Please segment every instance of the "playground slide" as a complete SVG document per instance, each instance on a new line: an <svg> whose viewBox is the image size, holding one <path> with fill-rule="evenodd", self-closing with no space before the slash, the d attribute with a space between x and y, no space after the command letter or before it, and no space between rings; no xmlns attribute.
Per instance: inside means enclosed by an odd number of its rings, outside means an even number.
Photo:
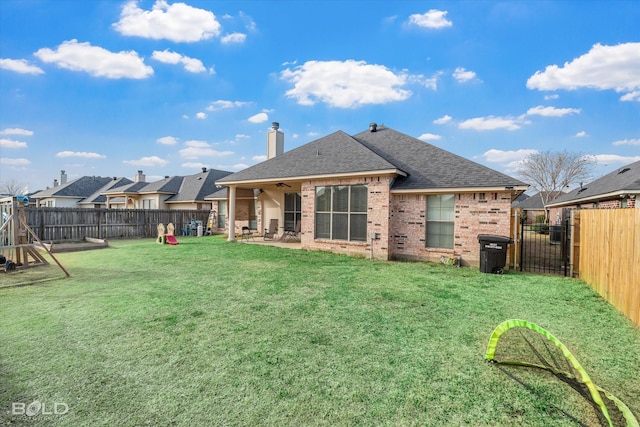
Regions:
<svg viewBox="0 0 640 427"><path fill-rule="evenodd" d="M172 245L178 245L179 243L176 239L174 235L170 235L169 234L165 235L166 239L166 243Z"/></svg>

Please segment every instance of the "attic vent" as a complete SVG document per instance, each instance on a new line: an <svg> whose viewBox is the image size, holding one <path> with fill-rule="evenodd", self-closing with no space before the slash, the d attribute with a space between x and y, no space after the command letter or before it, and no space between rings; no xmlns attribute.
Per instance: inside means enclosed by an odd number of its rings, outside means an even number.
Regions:
<svg viewBox="0 0 640 427"><path fill-rule="evenodd" d="M630 168L626 167L624 168L619 170L618 173L619 174L625 173L626 172L630 170Z"/></svg>
<svg viewBox="0 0 640 427"><path fill-rule="evenodd" d="M579 194L584 191L587 190L587 187L581 187L577 194Z"/></svg>
<svg viewBox="0 0 640 427"><path fill-rule="evenodd" d="M370 123L369 127L369 131L372 132L376 132L377 130L377 124L375 122L371 122L373 123Z"/></svg>
<svg viewBox="0 0 640 427"><path fill-rule="evenodd" d="M207 172L207 168L206 167L202 167L202 172L205 173Z"/></svg>

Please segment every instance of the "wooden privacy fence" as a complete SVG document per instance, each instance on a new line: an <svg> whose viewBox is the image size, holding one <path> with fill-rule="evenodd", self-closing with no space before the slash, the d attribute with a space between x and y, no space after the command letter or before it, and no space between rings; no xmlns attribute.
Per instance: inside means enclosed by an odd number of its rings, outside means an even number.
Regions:
<svg viewBox="0 0 640 427"><path fill-rule="evenodd" d="M592 209L578 211L580 216L579 265L579 277L587 283L603 297L637 325L640 326L640 209L629 208L629 209Z"/></svg>
<svg viewBox="0 0 640 427"><path fill-rule="evenodd" d="M176 234L180 234L184 224L193 221L201 221L206 224L210 211L198 210L158 210L136 209L116 209L96 208L92 209L72 208L66 208L26 207L27 224L38 236L43 241L81 240L87 237L104 239L117 238L127 238L156 237L158 224L174 223Z"/></svg>

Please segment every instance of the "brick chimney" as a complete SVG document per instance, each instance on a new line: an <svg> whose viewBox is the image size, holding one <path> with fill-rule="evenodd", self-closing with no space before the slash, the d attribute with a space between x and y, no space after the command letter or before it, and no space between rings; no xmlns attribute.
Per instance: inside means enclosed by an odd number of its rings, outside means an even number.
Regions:
<svg viewBox="0 0 640 427"><path fill-rule="evenodd" d="M267 158L270 159L274 157L283 153L284 149L284 135L279 129L279 122L272 122L272 128L268 131L267 136Z"/></svg>

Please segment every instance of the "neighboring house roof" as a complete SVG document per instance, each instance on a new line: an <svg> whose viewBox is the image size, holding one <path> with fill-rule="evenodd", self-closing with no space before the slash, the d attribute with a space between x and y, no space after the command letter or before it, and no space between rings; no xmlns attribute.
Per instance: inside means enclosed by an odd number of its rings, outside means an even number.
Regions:
<svg viewBox="0 0 640 427"><path fill-rule="evenodd" d="M512 208L517 208L521 202L522 202L528 199L530 196L524 193L521 193L512 203Z"/></svg>
<svg viewBox="0 0 640 427"><path fill-rule="evenodd" d="M444 188L527 187L525 183L462 157L386 127L378 127L376 132L367 131L351 136L339 131L231 175L219 180L218 183L239 183L245 181L260 181L334 175L350 175L362 173L393 173L398 175L392 188L396 190L410 190Z"/></svg>
<svg viewBox="0 0 640 427"><path fill-rule="evenodd" d="M89 196L112 181L112 178L108 177L84 176L71 181L39 192L31 196L36 199L51 198L74 198L83 199Z"/></svg>
<svg viewBox="0 0 640 427"><path fill-rule="evenodd" d="M208 195L217 190L216 181L230 174L230 172L213 169L197 174L184 177L184 179L178 193L166 200L167 203L201 201L205 200Z"/></svg>
<svg viewBox="0 0 640 427"><path fill-rule="evenodd" d="M544 210L544 202L546 195L550 192L543 192L539 192L532 196L527 198L516 205L512 207L525 210ZM549 200L553 200L560 195L565 194L561 192L551 192L552 194ZM554 198L554 194L556 195Z"/></svg>
<svg viewBox="0 0 640 427"><path fill-rule="evenodd" d="M551 203L547 204L547 207L555 207L585 203L595 202L601 200L605 200L630 194L636 195L640 195L640 160L620 168L589 183L560 196Z"/></svg>
<svg viewBox="0 0 640 427"><path fill-rule="evenodd" d="M106 203L106 197L103 192L132 183L130 179L123 177L120 178L114 178L104 186L99 189L89 196L77 203L80 205L87 204L97 204Z"/></svg>
<svg viewBox="0 0 640 427"><path fill-rule="evenodd" d="M218 189L215 182L219 179L232 173L231 172L211 169L193 175L168 177L154 182L138 182L127 185L114 188L104 192L105 195L113 195L134 194L138 195L147 194L166 194L170 196L164 202L171 203L188 202L205 201L205 197Z"/></svg>

